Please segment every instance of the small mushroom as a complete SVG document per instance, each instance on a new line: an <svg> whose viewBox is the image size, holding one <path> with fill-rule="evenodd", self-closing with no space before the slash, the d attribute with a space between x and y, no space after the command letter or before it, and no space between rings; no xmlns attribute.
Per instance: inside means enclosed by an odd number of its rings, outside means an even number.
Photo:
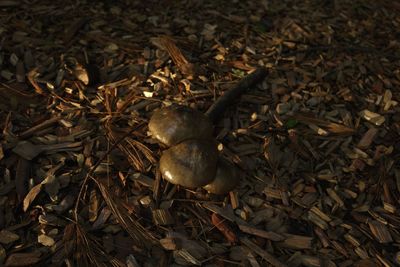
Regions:
<svg viewBox="0 0 400 267"><path fill-rule="evenodd" d="M203 139L212 138L213 127L211 122L208 117L199 111L187 107L178 105L180 106L171 106L160 109L154 112L148 124L149 130L152 136L162 143L168 146L174 145L186 140L193 139Z"/></svg>
<svg viewBox="0 0 400 267"><path fill-rule="evenodd" d="M239 175L236 167L224 159L220 158L217 164L217 169L216 173L215 178L212 182L202 187L210 193L217 194L225 194L229 192L235 188L239 181Z"/></svg>
<svg viewBox="0 0 400 267"><path fill-rule="evenodd" d="M160 170L163 178L174 184L177 184L189 188L194 188L203 186L209 183L214 179L216 172L218 157L218 153L215 141L204 139L193 139L191 140L184 141L164 151L160 160Z"/></svg>

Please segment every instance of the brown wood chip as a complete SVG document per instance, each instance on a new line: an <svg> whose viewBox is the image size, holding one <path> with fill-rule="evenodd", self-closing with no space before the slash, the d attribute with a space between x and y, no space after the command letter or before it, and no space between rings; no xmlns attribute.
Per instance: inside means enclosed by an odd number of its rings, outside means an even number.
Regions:
<svg viewBox="0 0 400 267"><path fill-rule="evenodd" d="M287 266L278 260L272 255L258 246L249 239L247 238L241 238L240 241L246 246L260 256L265 260L271 264L273 266L278 267L282 267Z"/></svg>
<svg viewBox="0 0 400 267"><path fill-rule="evenodd" d="M378 221L372 221L368 223L370 229L372 233L375 237L380 243L388 243L393 242L393 240L387 226Z"/></svg>

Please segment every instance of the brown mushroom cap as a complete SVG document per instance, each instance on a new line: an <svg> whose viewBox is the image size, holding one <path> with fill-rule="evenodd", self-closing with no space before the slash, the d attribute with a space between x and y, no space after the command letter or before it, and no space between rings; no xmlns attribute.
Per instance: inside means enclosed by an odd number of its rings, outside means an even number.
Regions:
<svg viewBox="0 0 400 267"><path fill-rule="evenodd" d="M174 184L181 185L185 187L192 188L203 186L209 183L214 179L216 172L218 157L218 153L216 143L211 140L192 139L180 143L164 151L160 160L160 168L163 178Z"/></svg>
<svg viewBox="0 0 400 267"><path fill-rule="evenodd" d="M165 145L170 146L177 144L185 140L194 139L206 139L212 137L213 125L206 115L198 111L185 106L176 106L176 105L159 109L153 113L148 124L149 130L153 137Z"/></svg>
<svg viewBox="0 0 400 267"><path fill-rule="evenodd" d="M212 182L202 187L210 193L217 194L225 194L229 192L235 188L239 182L239 175L236 167L224 159L220 158L217 164L217 169L215 178Z"/></svg>

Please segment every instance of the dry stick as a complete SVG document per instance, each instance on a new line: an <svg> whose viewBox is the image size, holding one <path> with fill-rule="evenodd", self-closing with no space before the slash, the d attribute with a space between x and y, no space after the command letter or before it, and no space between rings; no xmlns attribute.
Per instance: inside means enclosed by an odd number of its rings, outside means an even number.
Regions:
<svg viewBox="0 0 400 267"><path fill-rule="evenodd" d="M56 116L40 123L19 134L19 137L24 139L29 137L36 132L44 129L51 126L56 123L61 119L57 116Z"/></svg>
<svg viewBox="0 0 400 267"><path fill-rule="evenodd" d="M221 116L224 111L242 94L246 92L249 88L253 87L260 82L266 77L268 73L266 68L260 67L252 73L243 78L235 87L231 89L226 92L216 100L206 112L205 114L209 117L211 121L215 124Z"/></svg>
<svg viewBox="0 0 400 267"><path fill-rule="evenodd" d="M75 205L74 211L74 215L76 223L78 222L78 210L81 196L82 196L84 190L83 190L89 179L90 177L91 179L94 172L110 153L110 152L118 146L125 138L131 134L145 123L140 123L140 124L134 127L129 131L122 136L108 149L106 153L102 155L102 156L90 170L86 175L85 178L80 187L80 189Z"/></svg>

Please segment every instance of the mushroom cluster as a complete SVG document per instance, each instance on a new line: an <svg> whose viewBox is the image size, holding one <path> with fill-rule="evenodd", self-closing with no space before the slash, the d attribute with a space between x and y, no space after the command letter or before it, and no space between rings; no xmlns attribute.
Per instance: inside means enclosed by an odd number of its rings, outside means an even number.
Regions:
<svg viewBox="0 0 400 267"><path fill-rule="evenodd" d="M160 161L160 170L163 178L172 183L190 188L202 187L211 193L218 194L225 194L235 188L239 181L239 175L237 169L230 163L218 155L217 144L213 137L213 126L227 108L237 100L239 96L257 83L262 81L267 76L267 71L265 67L261 67L245 77L234 87L227 91L214 102L205 114L190 108L184 106L176 105L162 108L154 112L149 122L149 131L154 138L168 147L162 154Z"/></svg>
<svg viewBox="0 0 400 267"><path fill-rule="evenodd" d="M236 186L239 181L238 173L235 167L218 155L217 144L212 135L213 131L213 126L210 120L207 116L200 112L185 106L176 105L162 108L154 112L149 122L149 130L152 136L160 142L169 147L162 154L160 161L160 170L163 178L171 183L190 188L202 187L211 193L218 194L226 194Z"/></svg>

